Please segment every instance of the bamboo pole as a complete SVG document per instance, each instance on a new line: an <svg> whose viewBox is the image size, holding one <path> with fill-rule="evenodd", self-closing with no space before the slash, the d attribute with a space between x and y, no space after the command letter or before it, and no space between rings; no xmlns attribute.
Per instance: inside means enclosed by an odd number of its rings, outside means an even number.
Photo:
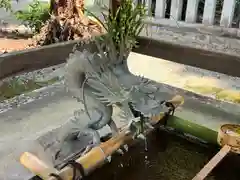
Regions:
<svg viewBox="0 0 240 180"><path fill-rule="evenodd" d="M105 142L100 144L99 146L94 148L89 152L85 155L77 159L76 162L81 164L84 168L84 172L87 174L94 170L96 167L101 165L105 162L106 158L112 154L117 150L123 145L132 140L133 140L133 135L128 133L125 133L129 130L125 127L124 127L117 136L113 137L109 140ZM20 160L21 164L35 174L39 176L43 179L50 180L56 180L56 177L52 177L48 178L50 173L54 173L58 175L64 180L71 180L73 175L73 171L71 167L69 166L66 167L59 171L52 167L48 166L34 155L28 152L25 152L21 155ZM171 102L176 108L184 103L184 101L183 97L176 95L178 96L176 96L167 102ZM161 115L154 117L152 117L152 123L153 125L157 123L162 120L165 116L166 115L162 114ZM152 130L148 129L145 133L146 134ZM76 174L80 177L81 177L81 174Z"/></svg>

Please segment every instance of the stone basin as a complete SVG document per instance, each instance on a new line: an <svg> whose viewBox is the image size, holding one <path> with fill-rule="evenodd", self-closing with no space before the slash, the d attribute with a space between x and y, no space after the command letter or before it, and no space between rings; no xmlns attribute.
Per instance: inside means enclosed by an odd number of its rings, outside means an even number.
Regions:
<svg viewBox="0 0 240 180"><path fill-rule="evenodd" d="M16 180L23 179L30 179L33 175L18 162L19 157L22 152L27 151L33 152L39 155L45 161L51 164L51 152L55 151L51 143L56 141L56 133L58 128L65 125L72 116L74 111L82 106L69 96L65 91L63 83L60 81L56 83L40 89L25 94L20 98L28 97L32 97L32 101L21 103L14 107L0 114L0 120L2 124L0 128L0 179ZM238 104L233 102L228 99L216 99L208 94L202 95L202 92L196 92L190 89L185 90L181 83L176 83L175 79L182 75L169 70L178 68L182 65L176 64L172 64L164 59L160 59L149 56L144 56L137 54L131 54L129 61L130 68L133 74L141 74L157 82L160 87L159 95L165 99L170 99L173 95L178 94L182 95L186 102L176 111L174 119L169 123L172 127L196 136L200 136L204 141L214 143L217 130L221 124L230 123L239 123L239 119L240 109ZM231 90L238 90L223 84L228 84L228 76L217 73L223 79L215 82L225 82L219 85L222 88L227 88ZM149 155L143 153L141 148L137 146L125 157L131 159L133 152L139 152L139 158L144 154L144 158ZM203 157L209 159L217 150L211 151L203 148L203 154L195 158ZM196 173L205 161L198 161L197 169L186 169L181 172L191 171L189 177ZM125 123L123 120L119 119L117 115L118 111L115 108L115 118L119 126ZM149 71L145 64L152 60L151 67L155 66L155 70ZM189 148L193 154L203 147L193 145L193 149ZM138 177L137 174L130 175L129 173L123 173L124 178L128 175L134 179ZM192 66L183 66L189 70L185 74L195 70ZM210 131L204 135L205 131L198 126L208 127ZM238 84L238 78L233 78L232 84ZM106 128L101 131L102 135L108 133L108 129ZM182 140L172 140L173 144L184 141ZM165 66L164 77L160 70ZM200 69L200 73L206 74L206 70ZM166 78L166 73L175 78ZM150 165L156 163L152 157ZM191 73L192 76L198 77L197 73ZM154 145L150 143L150 147L157 149ZM219 78L211 76L215 80ZM157 139L161 142L161 136ZM137 168L141 169L141 167L134 165ZM43 48L38 50L43 52ZM107 164L107 168L112 169ZM46 152L42 151L47 148ZM206 77L210 77L208 73ZM203 133L199 132L199 128ZM153 171L151 174L157 173ZM156 75L149 74L150 72ZM22 51L20 54L24 54ZM207 153L210 151L210 155Z"/></svg>

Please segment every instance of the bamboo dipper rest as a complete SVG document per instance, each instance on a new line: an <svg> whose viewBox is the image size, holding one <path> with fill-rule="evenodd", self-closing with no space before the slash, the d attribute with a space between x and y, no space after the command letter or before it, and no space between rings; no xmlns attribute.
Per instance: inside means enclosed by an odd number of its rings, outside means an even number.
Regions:
<svg viewBox="0 0 240 180"><path fill-rule="evenodd" d="M230 151L235 153L240 154L240 125L234 124L225 124L220 127L218 134L218 140L217 138L218 143L222 146L222 149L207 163L204 167L192 180L202 180L207 177L207 176L215 167Z"/></svg>

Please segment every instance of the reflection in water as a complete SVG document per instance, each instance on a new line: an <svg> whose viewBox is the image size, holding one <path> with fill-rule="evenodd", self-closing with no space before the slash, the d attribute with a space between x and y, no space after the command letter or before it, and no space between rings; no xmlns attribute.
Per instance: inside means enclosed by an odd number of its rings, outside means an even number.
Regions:
<svg viewBox="0 0 240 180"><path fill-rule="evenodd" d="M94 171L90 176L85 179L90 180L96 180L100 179L107 180L191 180L217 152L217 148L207 148L190 142L186 140L167 133L160 130L157 130L148 136L148 151L146 152L144 147L145 145L144 141L142 141L129 148L129 151L123 156L117 155L112 158L112 162ZM240 157L236 155L229 155L220 163L206 179L207 180L240 180ZM39 180L36 176L33 180Z"/></svg>
<svg viewBox="0 0 240 180"><path fill-rule="evenodd" d="M157 131L148 136L148 151L144 151L144 142L139 143L130 148L128 153L121 157L116 155L116 157L112 158L112 162L98 169L86 179L93 180L100 178L106 180L191 180L209 160L213 157L217 150L212 148L206 148L183 139L166 133L167 132ZM240 180L240 158L235 155L226 157L223 161L211 174L206 180Z"/></svg>

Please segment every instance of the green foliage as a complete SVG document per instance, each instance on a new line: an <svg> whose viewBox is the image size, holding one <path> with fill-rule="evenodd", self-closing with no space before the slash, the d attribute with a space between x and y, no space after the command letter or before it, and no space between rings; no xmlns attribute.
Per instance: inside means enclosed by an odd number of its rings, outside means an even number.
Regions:
<svg viewBox="0 0 240 180"><path fill-rule="evenodd" d="M107 34L98 38L96 41L99 50L101 54L101 56L116 62L117 61L122 62L126 57L132 49L137 44L136 39L139 34L144 26L143 20L146 16L147 9L144 4L134 4L132 0L122 0L120 6L115 13L114 13L108 9L109 14L103 14L105 22L101 21L95 16L96 19L101 22L103 26L106 30ZM107 52L107 58L103 52ZM99 44L100 41L103 44Z"/></svg>
<svg viewBox="0 0 240 180"><path fill-rule="evenodd" d="M11 4L11 0L0 0L0 9L3 8L7 11L12 11Z"/></svg>
<svg viewBox="0 0 240 180"><path fill-rule="evenodd" d="M108 32L113 41L117 51L121 53L125 51L130 51L136 44L136 38L139 34L143 28L144 24L143 23L143 19L145 18L146 14L146 10L145 5L141 4L139 4L135 6L134 5L132 0L123 0L122 3L114 15L111 11L109 16L105 16L105 19L107 23L106 26Z"/></svg>
<svg viewBox="0 0 240 180"><path fill-rule="evenodd" d="M19 11L15 12L15 15L17 19L22 21L24 25L28 26L32 29L33 29L35 33L38 33L44 24L50 17L49 8L49 4L44 3L40 3L38 0L34 0L29 6L27 10Z"/></svg>

